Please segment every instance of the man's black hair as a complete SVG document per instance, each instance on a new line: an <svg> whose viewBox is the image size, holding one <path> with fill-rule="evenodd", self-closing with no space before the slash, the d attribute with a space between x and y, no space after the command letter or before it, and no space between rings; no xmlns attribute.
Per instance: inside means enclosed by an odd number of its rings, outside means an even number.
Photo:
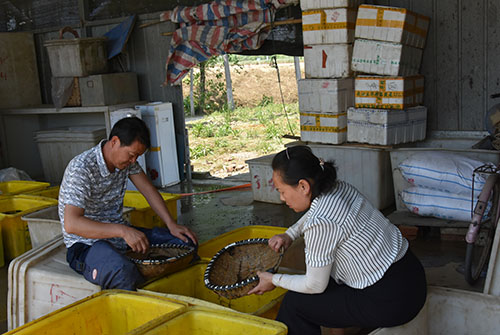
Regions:
<svg viewBox="0 0 500 335"><path fill-rule="evenodd" d="M113 136L117 136L120 140L122 146L129 146L136 140L143 144L148 150L151 145L150 136L150 132L147 126L144 121L134 116L124 118L115 123L113 127L109 136L109 141Z"/></svg>

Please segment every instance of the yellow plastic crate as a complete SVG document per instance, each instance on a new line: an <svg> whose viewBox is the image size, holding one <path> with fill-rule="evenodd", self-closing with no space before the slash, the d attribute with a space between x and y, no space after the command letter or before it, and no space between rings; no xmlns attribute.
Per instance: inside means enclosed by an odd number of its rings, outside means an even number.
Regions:
<svg viewBox="0 0 500 335"><path fill-rule="evenodd" d="M0 213L0 268L4 266L5 265L4 256L4 251L2 237L1 223L5 216L4 215Z"/></svg>
<svg viewBox="0 0 500 335"><path fill-rule="evenodd" d="M13 181L0 182L0 194L5 195L15 195L23 193L30 193L34 191L37 191L45 189L49 187L50 183L34 181L13 180Z"/></svg>
<svg viewBox="0 0 500 335"><path fill-rule="evenodd" d="M52 186L54 187L49 187L45 189L42 190L38 190L33 192L29 192L30 195L34 195L46 197L55 199L57 200L59 196L59 192L60 186Z"/></svg>
<svg viewBox="0 0 500 335"><path fill-rule="evenodd" d="M142 194L138 191L126 191L124 198L124 206L129 207L134 207L135 209L130 214L131 224L138 227L150 228L157 227L166 227L162 220L158 217ZM164 200L169 212L174 219L177 219L177 201L181 196L177 194L160 193Z"/></svg>
<svg viewBox="0 0 500 335"><path fill-rule="evenodd" d="M276 317L278 311L286 290L278 287L273 290L262 295L251 295L231 300L220 296L205 286L204 281L204 275L208 262L203 261L188 268L157 280L149 284L142 288L144 290L162 293L182 295L192 297L234 309L234 310L245 313L273 319Z"/></svg>
<svg viewBox="0 0 500 335"><path fill-rule="evenodd" d="M120 290L105 290L97 293L28 323L7 333L8 334L31 334L35 335L52 334L79 334L83 335L106 334L124 334L137 331L141 333L155 326L166 317L171 318L187 309L186 303L152 295Z"/></svg>
<svg viewBox="0 0 500 335"><path fill-rule="evenodd" d="M180 314L141 334L153 335L174 334L205 335L213 334L222 335L232 335L236 334L255 335L283 335L287 334L287 327L282 323L277 321L265 319L241 313L229 313L224 311L209 309L202 307L194 306L188 308L184 313Z"/></svg>
<svg viewBox="0 0 500 335"><path fill-rule="evenodd" d="M21 217L27 214L50 206L57 205L57 200L43 197L28 195L15 195L0 199L0 212L5 216L1 222L2 236L3 241L5 260L11 260L25 252L31 249L31 242L27 222L23 221Z"/></svg>

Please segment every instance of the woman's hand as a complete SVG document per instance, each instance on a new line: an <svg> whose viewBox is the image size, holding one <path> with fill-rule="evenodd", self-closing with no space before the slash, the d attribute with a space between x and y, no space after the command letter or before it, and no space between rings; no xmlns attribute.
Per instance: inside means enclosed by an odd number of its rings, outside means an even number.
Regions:
<svg viewBox="0 0 500 335"><path fill-rule="evenodd" d="M290 245L291 245L293 241L291 237L288 234L284 233L283 234L279 234L274 236L269 239L268 244L271 249L272 249L276 252L280 252L281 247L283 247L283 251L287 250Z"/></svg>
<svg viewBox="0 0 500 335"><path fill-rule="evenodd" d="M248 292L248 295L253 294L261 295L262 294L269 291L273 290L275 287L273 283L272 282L272 276L274 275L268 272L260 272L260 271L256 273L259 277L259 282L257 286Z"/></svg>

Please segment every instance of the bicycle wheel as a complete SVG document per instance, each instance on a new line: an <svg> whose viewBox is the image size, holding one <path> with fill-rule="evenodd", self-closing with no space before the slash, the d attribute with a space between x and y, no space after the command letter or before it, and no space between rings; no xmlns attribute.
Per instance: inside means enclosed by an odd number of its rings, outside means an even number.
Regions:
<svg viewBox="0 0 500 335"><path fill-rule="evenodd" d="M474 244L468 243L467 244L465 262L465 273L464 273L466 281L471 285L474 285L480 277L483 270L489 259L493 239L494 235L494 230L491 224L486 227L483 223L478 240Z"/></svg>
<svg viewBox="0 0 500 335"><path fill-rule="evenodd" d="M478 237L475 243L467 243L465 261L465 271L464 275L466 280L470 285L474 285L480 277L483 270L489 259L492 244L495 232L496 222L494 222L498 212L499 188L495 185L493 196L492 207L490 211L490 218L488 221L481 223L480 229L478 233Z"/></svg>

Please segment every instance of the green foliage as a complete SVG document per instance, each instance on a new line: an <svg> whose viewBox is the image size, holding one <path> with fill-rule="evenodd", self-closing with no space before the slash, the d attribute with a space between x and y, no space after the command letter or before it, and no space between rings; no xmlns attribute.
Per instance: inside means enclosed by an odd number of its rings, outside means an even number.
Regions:
<svg viewBox="0 0 500 335"><path fill-rule="evenodd" d="M193 148L190 149L190 155L192 159L197 159L203 157L204 157L213 153L213 149L211 147L204 145L200 144L198 145L197 145Z"/></svg>
<svg viewBox="0 0 500 335"><path fill-rule="evenodd" d="M264 107L274 103L274 98L271 96L263 95L261 100L258 105L260 107Z"/></svg>

